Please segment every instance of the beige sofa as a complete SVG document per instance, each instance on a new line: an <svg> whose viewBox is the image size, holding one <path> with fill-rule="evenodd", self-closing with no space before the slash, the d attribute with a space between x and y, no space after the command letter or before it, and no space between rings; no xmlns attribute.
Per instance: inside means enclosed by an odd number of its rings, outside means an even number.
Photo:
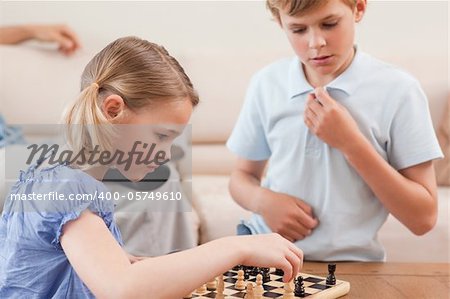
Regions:
<svg viewBox="0 0 450 299"><path fill-rule="evenodd" d="M187 71L198 90L202 101L192 116L192 193L194 209L190 216L190 228L195 234L197 241L201 243L223 236L234 234L236 225L240 219L247 217L251 214L235 204L227 191L228 177L232 167L234 157L229 153L224 144L237 118L250 76L263 66L280 57L291 55L289 48L275 25L270 23L263 7L255 11L255 3L236 4L230 3L215 4L208 2L195 7L187 7L179 16L192 15L195 10L208 8L218 21L233 12L233 36L238 34L242 46L225 44L221 46L204 41L204 45L185 46L181 43L173 49L167 44L168 49L178 58ZM140 24L134 24L136 31L121 30L118 34L108 28L108 33L95 35L89 31L79 19L73 19L84 37L85 47L72 58L55 55L53 49L32 44L16 47L0 46L0 111L10 123L23 124L57 123L64 105L78 94L79 77L84 66L94 53L117 35L137 34L150 39L162 35L152 35L160 29L149 26L145 28L153 34L141 34L144 30ZM450 188L439 188L439 218L435 230L422 237L415 237L391 216L378 234L385 247L390 261L424 261L449 262L449 211ZM421 80L429 97L434 123L440 118L447 91L447 77L435 74L446 74L447 67L442 65L434 52L423 52L421 47L410 56L382 51L366 37L365 43L368 48L374 47L383 58L406 68ZM258 42L246 44L246 40L252 33L235 24L247 24L253 31L261 29L268 34L252 36ZM147 25L160 18L161 9L145 13ZM99 13L103 4L99 4L90 10L83 10L87 15ZM16 18L22 13L19 5L11 5L9 12L16 11ZM247 15L254 13L254 23L249 25ZM374 27L362 29L372 34ZM419 60L414 56L419 50L421 55ZM232 5L241 5L238 11ZM205 13L204 18L212 18ZM215 9L208 6L220 6ZM149 3L141 5L158 5ZM214 30L206 28L209 33Z"/></svg>

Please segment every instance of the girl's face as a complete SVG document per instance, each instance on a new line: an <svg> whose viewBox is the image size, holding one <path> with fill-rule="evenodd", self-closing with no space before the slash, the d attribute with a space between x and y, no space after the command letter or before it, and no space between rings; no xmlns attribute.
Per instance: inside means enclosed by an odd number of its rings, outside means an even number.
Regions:
<svg viewBox="0 0 450 299"><path fill-rule="evenodd" d="M132 157L133 161L131 165L122 164L116 165L122 174L132 181L140 181L147 173L152 172L162 164L171 158L170 151L174 139L182 133L191 116L193 108L190 99L181 99L174 101L168 101L161 103L153 104L141 109L134 111L124 106L118 110L122 112L113 121L117 134L114 144L115 149L126 153L125 157ZM120 98L115 100L113 98L111 103L107 103L111 96L104 100L103 110L108 111L107 105L111 106L109 112L114 111L114 105L121 105Z"/></svg>
<svg viewBox="0 0 450 299"><path fill-rule="evenodd" d="M355 30L355 22L360 21L365 10L365 0L358 0L355 9L353 9L341 0L330 0L325 4L311 11L301 15L291 16L285 11L280 11L280 24L286 34L293 49L303 64L307 79L313 84L318 83L330 82L346 69L351 62L353 57L353 50Z"/></svg>

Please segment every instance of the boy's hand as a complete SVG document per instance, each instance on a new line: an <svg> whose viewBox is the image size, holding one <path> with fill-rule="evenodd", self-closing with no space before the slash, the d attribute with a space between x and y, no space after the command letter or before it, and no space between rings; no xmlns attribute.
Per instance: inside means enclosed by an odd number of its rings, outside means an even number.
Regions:
<svg viewBox="0 0 450 299"><path fill-rule="evenodd" d="M332 147L336 148L345 153L351 144L352 143L348 141L352 141L362 137L362 135L357 124L345 107L340 104L331 97L324 88L320 87L315 89L314 93L308 95L304 116L304 121L308 128L318 137Z"/></svg>
<svg viewBox="0 0 450 299"><path fill-rule="evenodd" d="M281 235L292 242L303 239L311 234L313 229L318 225L318 220L314 218L312 208L303 201L291 196L265 189L265 195L261 198L262 200L259 212L264 219L266 223L272 231Z"/></svg>

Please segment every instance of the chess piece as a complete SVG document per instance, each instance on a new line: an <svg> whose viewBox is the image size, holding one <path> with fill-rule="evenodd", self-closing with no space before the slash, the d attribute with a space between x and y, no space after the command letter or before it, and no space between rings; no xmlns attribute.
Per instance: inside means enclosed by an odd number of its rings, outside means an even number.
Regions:
<svg viewBox="0 0 450 299"><path fill-rule="evenodd" d="M214 279L206 284L207 291L208 290L212 291L216 290L217 286L217 278L214 278Z"/></svg>
<svg viewBox="0 0 450 299"><path fill-rule="evenodd" d="M245 299L252 299L256 298L254 296L253 285L252 283L248 283L246 289L246 294L244 298Z"/></svg>
<svg viewBox="0 0 450 299"><path fill-rule="evenodd" d="M294 295L302 298L306 296L305 291L304 285L303 278L302 276L298 276L295 282L295 288Z"/></svg>
<svg viewBox="0 0 450 299"><path fill-rule="evenodd" d="M221 274L218 278L218 282L216 292L216 299L224 299L224 282L223 277Z"/></svg>
<svg viewBox="0 0 450 299"><path fill-rule="evenodd" d="M244 270L239 270L238 273L237 280L235 284L235 288L238 290L243 290L245 289L244 274Z"/></svg>
<svg viewBox="0 0 450 299"><path fill-rule="evenodd" d="M335 285L336 283L336 278L334 273L335 273L336 268L336 264L328 264L328 271L329 273L326 279L326 284L329 285Z"/></svg>
<svg viewBox="0 0 450 299"><path fill-rule="evenodd" d="M254 292L255 296L260 296L260 298L261 298L264 292L262 276L263 275L259 274L256 277L256 287Z"/></svg>
<svg viewBox="0 0 450 299"><path fill-rule="evenodd" d="M207 290L206 284L203 284L203 285L196 289L196 293L200 294L204 294L208 291Z"/></svg>
<svg viewBox="0 0 450 299"><path fill-rule="evenodd" d="M284 283L284 290L283 299L293 299L294 297L294 293L293 282L291 281L287 283Z"/></svg>
<svg viewBox="0 0 450 299"><path fill-rule="evenodd" d="M259 273L260 268L258 267L251 267L250 275L255 276Z"/></svg>
<svg viewBox="0 0 450 299"><path fill-rule="evenodd" d="M270 281L270 276L269 271L263 270L265 269L269 269L267 268L260 268L259 270L259 274L263 275L262 276L263 283L266 283Z"/></svg>

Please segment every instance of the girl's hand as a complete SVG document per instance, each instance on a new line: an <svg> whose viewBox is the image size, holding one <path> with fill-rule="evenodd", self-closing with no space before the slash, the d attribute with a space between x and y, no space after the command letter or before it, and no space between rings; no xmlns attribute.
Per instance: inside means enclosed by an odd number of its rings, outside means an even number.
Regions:
<svg viewBox="0 0 450 299"><path fill-rule="evenodd" d="M304 121L308 128L318 137L332 147L339 149L341 152L346 153L350 145L356 140L363 137L363 136L359 129L357 124L346 108L334 100L327 92L324 88L320 87L321 88L316 88L313 94L309 94L307 99L304 116Z"/></svg>
<svg viewBox="0 0 450 299"><path fill-rule="evenodd" d="M260 267L275 267L283 270L284 272L283 281L288 282L295 278L295 277L302 267L303 261L303 251L297 247L292 243L278 234L273 233L271 234L240 236L229 237L236 246L242 248L242 259L239 264Z"/></svg>

